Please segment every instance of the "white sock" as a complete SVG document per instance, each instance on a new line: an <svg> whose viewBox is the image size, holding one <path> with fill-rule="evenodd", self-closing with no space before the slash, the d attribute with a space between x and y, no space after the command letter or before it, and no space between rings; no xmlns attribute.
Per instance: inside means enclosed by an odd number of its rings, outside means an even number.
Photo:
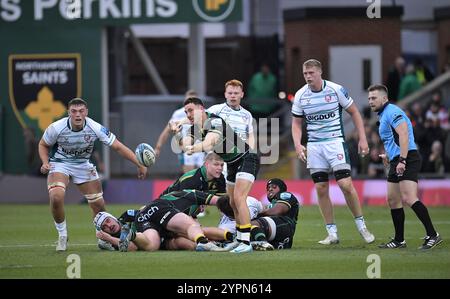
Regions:
<svg viewBox="0 0 450 299"><path fill-rule="evenodd" d="M59 236L66 236L67 238L67 230L66 221L64 220L63 222L59 223L54 222L55 224L56 229L57 229Z"/></svg>
<svg viewBox="0 0 450 299"><path fill-rule="evenodd" d="M337 235L337 227L335 223L330 223L332 224L326 224L326 229L329 235Z"/></svg>
<svg viewBox="0 0 450 299"><path fill-rule="evenodd" d="M242 240L242 235L240 234L242 234L238 229L236 232L236 239L238 240Z"/></svg>
<svg viewBox="0 0 450 299"><path fill-rule="evenodd" d="M366 227L365 223L364 218L363 216L358 216L360 217L355 217L355 223L359 232L360 231L363 229L366 229Z"/></svg>

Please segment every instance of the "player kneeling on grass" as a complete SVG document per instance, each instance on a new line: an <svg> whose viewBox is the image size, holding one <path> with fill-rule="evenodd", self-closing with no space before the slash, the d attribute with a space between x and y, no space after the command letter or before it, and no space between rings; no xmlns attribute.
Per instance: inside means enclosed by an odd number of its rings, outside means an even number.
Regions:
<svg viewBox="0 0 450 299"><path fill-rule="evenodd" d="M195 242L195 250L200 251L225 251L208 240L200 226L201 225L188 214L200 205L213 205L219 197L199 191L193 190L182 190L168 193L153 201L148 205L139 210L128 210L120 217L124 223L132 223L130 224L121 225L118 220L107 228L108 224L102 227L103 223L98 219L95 225L103 231L112 234L118 235L120 226L120 239L118 243L118 247L120 251L128 251L131 242L141 250L151 251L158 250L161 242L161 238L170 238L174 234L177 236L187 238L187 240ZM179 242L186 246L184 241L180 239L172 245L180 245ZM183 249L190 249L183 246Z"/></svg>
<svg viewBox="0 0 450 299"><path fill-rule="evenodd" d="M251 221L252 226L251 233L252 246L256 250L286 249L292 247L293 239L295 232L299 209L298 199L292 193L288 192L286 184L280 179L274 178L267 181L267 199L271 202L267 209L260 212L257 217ZM232 210L229 206L229 202L221 197L216 204L219 209L225 214L232 217Z"/></svg>

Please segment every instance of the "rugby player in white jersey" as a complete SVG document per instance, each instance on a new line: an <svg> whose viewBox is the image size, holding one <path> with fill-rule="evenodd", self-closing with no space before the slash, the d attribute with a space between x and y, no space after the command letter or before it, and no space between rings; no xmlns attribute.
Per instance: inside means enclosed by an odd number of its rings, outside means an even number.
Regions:
<svg viewBox="0 0 450 299"><path fill-rule="evenodd" d="M359 136L358 150L361 155L365 155L369 153L368 145L361 116L353 100L342 86L330 81L322 79L322 67L320 62L314 59L309 59L303 65L303 75L307 84L296 92L292 109L292 135L297 155L300 160L306 163L315 184L320 209L325 222L328 235L324 240L319 241L320 244L327 245L340 243L333 212L333 207L329 195L328 172L333 171L336 181L343 193L347 204L353 214L357 228L364 240L368 243L372 243L375 238L367 229L357 194L352 182L350 162L344 136L342 116L342 110L346 110L351 116ZM308 139L306 148L301 144L302 134L302 126L305 121Z"/></svg>
<svg viewBox="0 0 450 299"><path fill-rule="evenodd" d="M225 83L225 90L224 95L226 99L225 103L213 105L206 110L209 112L219 116L226 121L242 140L246 141L253 150L255 147L255 140L253 132L253 118L251 113L240 105L241 101L244 96L243 85L239 80L233 79Z"/></svg>
<svg viewBox="0 0 450 299"><path fill-rule="evenodd" d="M183 120L186 120L182 127L182 132L183 136L185 136L190 127L190 123L186 118L184 107L182 107L174 111L167 125L160 134L155 147L155 152L157 157L160 155L161 149L166 142L170 134L170 123L179 122ZM205 153L201 152L199 153L195 153L191 155L182 152L178 154L179 161L182 167L182 173L185 173L194 169L198 168L202 166L205 160ZM193 90L188 90L185 94L185 99L192 97L198 97L198 94Z"/></svg>
<svg viewBox="0 0 450 299"><path fill-rule="evenodd" d="M44 175L48 173L47 181L51 210L56 228L59 235L56 251L66 251L68 237L64 206L65 191L70 179L77 185L80 191L86 198L94 216L98 213L105 210L105 204L100 180L96 168L89 160L94 149L94 143L97 139L106 145L110 146L122 156L137 166L138 170L138 178L142 179L146 176L147 168L139 164L133 151L123 144L105 127L88 117L88 109L87 104L83 99L75 98L68 103L68 116L53 123L46 129L39 143L39 155L42 162L41 171Z"/></svg>

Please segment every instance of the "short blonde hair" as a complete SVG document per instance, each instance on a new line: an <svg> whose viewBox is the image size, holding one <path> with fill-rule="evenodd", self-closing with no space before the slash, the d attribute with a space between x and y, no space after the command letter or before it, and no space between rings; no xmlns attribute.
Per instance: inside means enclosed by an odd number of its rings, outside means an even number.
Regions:
<svg viewBox="0 0 450 299"><path fill-rule="evenodd" d="M225 84L225 90L228 86L232 86L239 87L243 90L243 86L242 82L236 79L234 79L227 81Z"/></svg>
<svg viewBox="0 0 450 299"><path fill-rule="evenodd" d="M303 63L303 67L316 67L320 69L322 69L322 65L321 62L315 59L310 59L308 60Z"/></svg>

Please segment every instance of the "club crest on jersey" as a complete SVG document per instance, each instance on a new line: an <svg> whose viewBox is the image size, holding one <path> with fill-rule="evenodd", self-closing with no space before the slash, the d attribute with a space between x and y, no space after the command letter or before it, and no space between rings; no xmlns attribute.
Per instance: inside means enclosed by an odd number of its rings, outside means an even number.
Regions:
<svg viewBox="0 0 450 299"><path fill-rule="evenodd" d="M325 101L329 103L331 100L331 96L330 95L326 95L325 97Z"/></svg>
<svg viewBox="0 0 450 299"><path fill-rule="evenodd" d="M67 113L67 104L70 99L81 96L81 58L79 53L65 53L61 54L15 54L9 55L8 71L10 103L18 121L23 128L30 127L37 127L42 133L53 122L63 116Z"/></svg>
<svg viewBox="0 0 450 299"><path fill-rule="evenodd" d="M343 154L338 154L337 157L338 160L342 160L343 158Z"/></svg>
<svg viewBox="0 0 450 299"><path fill-rule="evenodd" d="M87 135L84 135L84 139L87 143L88 142L91 140L91 136L89 134L85 134Z"/></svg>

